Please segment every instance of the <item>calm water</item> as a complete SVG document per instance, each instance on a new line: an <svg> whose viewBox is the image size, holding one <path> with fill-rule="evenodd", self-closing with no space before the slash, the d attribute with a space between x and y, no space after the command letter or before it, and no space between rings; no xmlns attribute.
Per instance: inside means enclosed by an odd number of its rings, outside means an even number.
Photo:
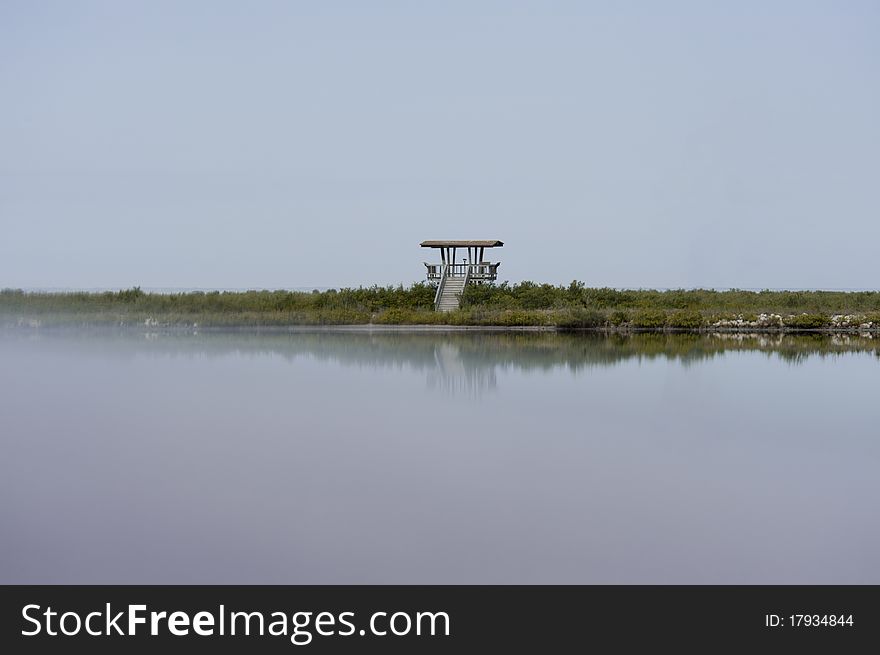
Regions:
<svg viewBox="0 0 880 655"><path fill-rule="evenodd" d="M880 423L878 342L864 339L650 336L619 338L550 335L308 333L296 334L147 334L138 332L0 331L0 583L880 583Z"/></svg>

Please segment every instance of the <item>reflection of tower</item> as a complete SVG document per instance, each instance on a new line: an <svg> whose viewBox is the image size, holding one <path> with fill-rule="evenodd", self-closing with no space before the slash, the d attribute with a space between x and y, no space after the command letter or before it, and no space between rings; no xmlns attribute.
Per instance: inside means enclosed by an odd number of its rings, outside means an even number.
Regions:
<svg viewBox="0 0 880 655"><path fill-rule="evenodd" d="M451 395L466 393L470 395L477 396L486 389L494 389L497 385L495 366L490 363L481 364L473 360L469 361L462 357L461 348L456 344L444 342L434 346L434 357L436 366L429 370L427 381L429 389L438 388Z"/></svg>

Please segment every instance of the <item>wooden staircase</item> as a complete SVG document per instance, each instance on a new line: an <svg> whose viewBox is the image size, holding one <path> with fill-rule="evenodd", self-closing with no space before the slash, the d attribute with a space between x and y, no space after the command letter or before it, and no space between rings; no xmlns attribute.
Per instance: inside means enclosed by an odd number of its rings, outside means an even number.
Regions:
<svg viewBox="0 0 880 655"><path fill-rule="evenodd" d="M468 276L459 276L451 277L445 274L441 280L435 299L435 311L447 312L459 309L461 296L468 281Z"/></svg>

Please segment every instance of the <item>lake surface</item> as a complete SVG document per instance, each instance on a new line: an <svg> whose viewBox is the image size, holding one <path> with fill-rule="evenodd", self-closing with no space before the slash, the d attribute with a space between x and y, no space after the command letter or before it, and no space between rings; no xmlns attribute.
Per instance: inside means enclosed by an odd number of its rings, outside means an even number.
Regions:
<svg viewBox="0 0 880 655"><path fill-rule="evenodd" d="M648 335L617 337L543 334L271 333L168 333L39 329L0 331L0 583L880 583L880 341L865 338Z"/></svg>

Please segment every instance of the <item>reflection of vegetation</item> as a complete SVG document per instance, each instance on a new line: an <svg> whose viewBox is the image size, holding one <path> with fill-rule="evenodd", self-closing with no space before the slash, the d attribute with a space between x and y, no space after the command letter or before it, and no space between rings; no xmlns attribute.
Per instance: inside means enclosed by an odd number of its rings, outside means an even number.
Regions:
<svg viewBox="0 0 880 655"><path fill-rule="evenodd" d="M136 354L194 356L256 355L270 354L292 359L307 357L349 365L379 367L403 367L459 375L470 375L480 369L512 368L521 369L548 369L566 367L575 371L598 366L608 366L629 360L667 359L695 363L733 352L760 352L792 362L799 362L813 356L823 357L856 352L869 352L880 356L880 343L872 338L846 335L668 334L645 333L625 335L542 333L389 333L313 331L283 332L255 332L222 330L205 332L163 331L145 333L137 330L92 328L73 332L63 329L34 331L7 330L0 334L5 338L40 341L50 346L57 340L65 348L71 347L67 338L76 337L76 349L125 356Z"/></svg>
<svg viewBox="0 0 880 655"><path fill-rule="evenodd" d="M105 324L192 325L212 326L370 324L432 324L522 326L554 326L562 328L625 328L655 330L673 329L696 330L717 327L774 330L846 329L868 331L880 329L880 292L830 292L673 290L669 291L594 289L576 281L566 287L526 282L515 284L468 286L459 311L447 313L432 312L434 287L420 282L409 287L375 287L314 292L265 291L162 294L145 293L137 287L119 292L93 293L27 293L11 289L0 292L0 314L6 322Z"/></svg>

